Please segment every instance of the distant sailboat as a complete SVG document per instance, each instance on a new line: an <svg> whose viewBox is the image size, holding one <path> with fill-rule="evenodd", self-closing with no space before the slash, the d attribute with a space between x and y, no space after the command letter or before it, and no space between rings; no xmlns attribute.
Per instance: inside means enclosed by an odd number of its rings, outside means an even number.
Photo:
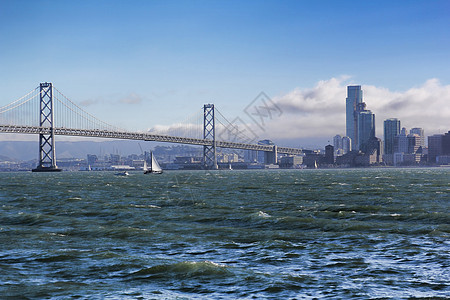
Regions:
<svg viewBox="0 0 450 300"><path fill-rule="evenodd" d="M151 164L149 169L146 161L144 161L144 165L143 170L144 168L144 174L154 173L155 174L160 174L164 171L162 169L156 160L152 152L151 153Z"/></svg>

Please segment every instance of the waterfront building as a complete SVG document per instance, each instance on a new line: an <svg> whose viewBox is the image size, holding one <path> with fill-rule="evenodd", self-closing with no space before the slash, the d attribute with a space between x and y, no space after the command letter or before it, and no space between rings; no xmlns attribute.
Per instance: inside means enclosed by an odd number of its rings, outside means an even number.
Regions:
<svg viewBox="0 0 450 300"><path fill-rule="evenodd" d="M395 136L399 135L400 133L400 120L399 120L395 118L390 118L392 119L386 119L384 122L384 154L389 155L393 154L394 152L394 142Z"/></svg>
<svg viewBox="0 0 450 300"><path fill-rule="evenodd" d="M327 145L325 148L325 163L331 165L335 163L334 156L334 147L331 145Z"/></svg>
<svg viewBox="0 0 450 300"><path fill-rule="evenodd" d="M450 155L450 131L449 131L443 135L442 140L442 154L445 155Z"/></svg>
<svg viewBox="0 0 450 300"><path fill-rule="evenodd" d="M387 159L388 155L385 156L385 162L389 163L390 162L395 165L402 164L406 165L411 164L416 164L420 162L422 157L424 147L422 145L421 137L415 133L407 132L406 128L402 128L400 133L394 137L394 154L392 162Z"/></svg>
<svg viewBox="0 0 450 300"><path fill-rule="evenodd" d="M244 153L244 162L252 163L256 163L258 160L258 151L250 150L245 150Z"/></svg>
<svg viewBox="0 0 450 300"><path fill-rule="evenodd" d="M437 134L432 136L428 136L428 161L432 163L445 164L448 160L447 156L450 156L450 131L446 132L448 133L442 134Z"/></svg>
<svg viewBox="0 0 450 300"><path fill-rule="evenodd" d="M273 154L274 153L262 151L258 151L258 163L269 164L276 164L277 162L276 156L275 158ZM258 145L275 145L273 142L273 141L266 139L267 140L262 140L258 141Z"/></svg>
<svg viewBox="0 0 450 300"><path fill-rule="evenodd" d="M298 169L302 168L303 161L303 157L301 156L284 156L280 158L280 160L279 164L280 168L289 169Z"/></svg>
<svg viewBox="0 0 450 300"><path fill-rule="evenodd" d="M432 163L436 163L436 157L442 154L442 139L443 135L439 134L435 134L437 135L428 136L428 161Z"/></svg>

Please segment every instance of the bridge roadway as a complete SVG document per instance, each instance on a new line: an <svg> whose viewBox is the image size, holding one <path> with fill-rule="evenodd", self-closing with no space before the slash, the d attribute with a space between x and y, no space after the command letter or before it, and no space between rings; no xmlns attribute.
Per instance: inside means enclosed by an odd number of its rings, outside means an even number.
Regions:
<svg viewBox="0 0 450 300"><path fill-rule="evenodd" d="M164 142L186 144L206 146L212 146L214 141L207 139L202 139L178 137L145 133L121 131L95 130L60 128L54 127L54 134L57 135L91 137L103 138L137 140ZM52 129L48 127L30 126L0 125L0 132L7 133L30 134L50 134ZM241 143L220 141L216 141L216 147L224 148L248 150L253 150L270 152L274 152L274 146L268 145L262 145ZM300 155L303 153L301 149L285 147L277 147L277 153L296 155Z"/></svg>

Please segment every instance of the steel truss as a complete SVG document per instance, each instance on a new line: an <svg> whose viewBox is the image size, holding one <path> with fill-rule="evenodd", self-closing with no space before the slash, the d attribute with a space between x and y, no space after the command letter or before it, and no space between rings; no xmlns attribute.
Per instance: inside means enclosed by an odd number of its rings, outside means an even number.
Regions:
<svg viewBox="0 0 450 300"><path fill-rule="evenodd" d="M205 146L212 146L214 141L210 140L180 137L134 132L125 132L101 130L94 130L62 128L54 128L54 135L90 137L102 138L121 139L164 142ZM0 132L7 133L32 134L49 134L52 128L33 126L0 125ZM261 151L272 152L274 151L274 145L263 145L239 143L233 142L215 141L216 147L223 148ZM299 155L303 154L302 149L285 147L277 147L277 153L293 155Z"/></svg>
<svg viewBox="0 0 450 300"><path fill-rule="evenodd" d="M203 145L203 161L205 169L218 169L217 160L216 150L215 129L215 125L214 104L204 104L204 125L203 136L204 140L210 140L212 145Z"/></svg>
<svg viewBox="0 0 450 300"><path fill-rule="evenodd" d="M54 131L54 121L53 98L53 90L52 83L40 83L40 128L47 127L51 131L39 133L39 164L36 169L31 170L34 172L46 172L59 171L62 169L58 169L56 163Z"/></svg>

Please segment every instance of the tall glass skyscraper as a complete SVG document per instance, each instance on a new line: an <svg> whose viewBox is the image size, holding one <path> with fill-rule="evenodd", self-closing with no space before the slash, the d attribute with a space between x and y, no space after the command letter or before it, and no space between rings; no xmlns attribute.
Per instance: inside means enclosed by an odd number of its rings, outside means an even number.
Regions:
<svg viewBox="0 0 450 300"><path fill-rule="evenodd" d="M395 136L399 135L400 131L400 120L399 120L395 118L390 118L392 119L386 119L384 122L384 153L387 154L394 154L394 140Z"/></svg>
<svg viewBox="0 0 450 300"><path fill-rule="evenodd" d="M346 134L351 140L352 148L357 148L358 142L358 131L357 116L357 112L364 109L365 106L362 100L363 98L363 93L360 85L356 86L347 86L346 111Z"/></svg>
<svg viewBox="0 0 450 300"><path fill-rule="evenodd" d="M369 110L363 110L358 112L357 113L357 121L358 149L365 153L369 152L370 148L370 142L375 136L375 115Z"/></svg>

